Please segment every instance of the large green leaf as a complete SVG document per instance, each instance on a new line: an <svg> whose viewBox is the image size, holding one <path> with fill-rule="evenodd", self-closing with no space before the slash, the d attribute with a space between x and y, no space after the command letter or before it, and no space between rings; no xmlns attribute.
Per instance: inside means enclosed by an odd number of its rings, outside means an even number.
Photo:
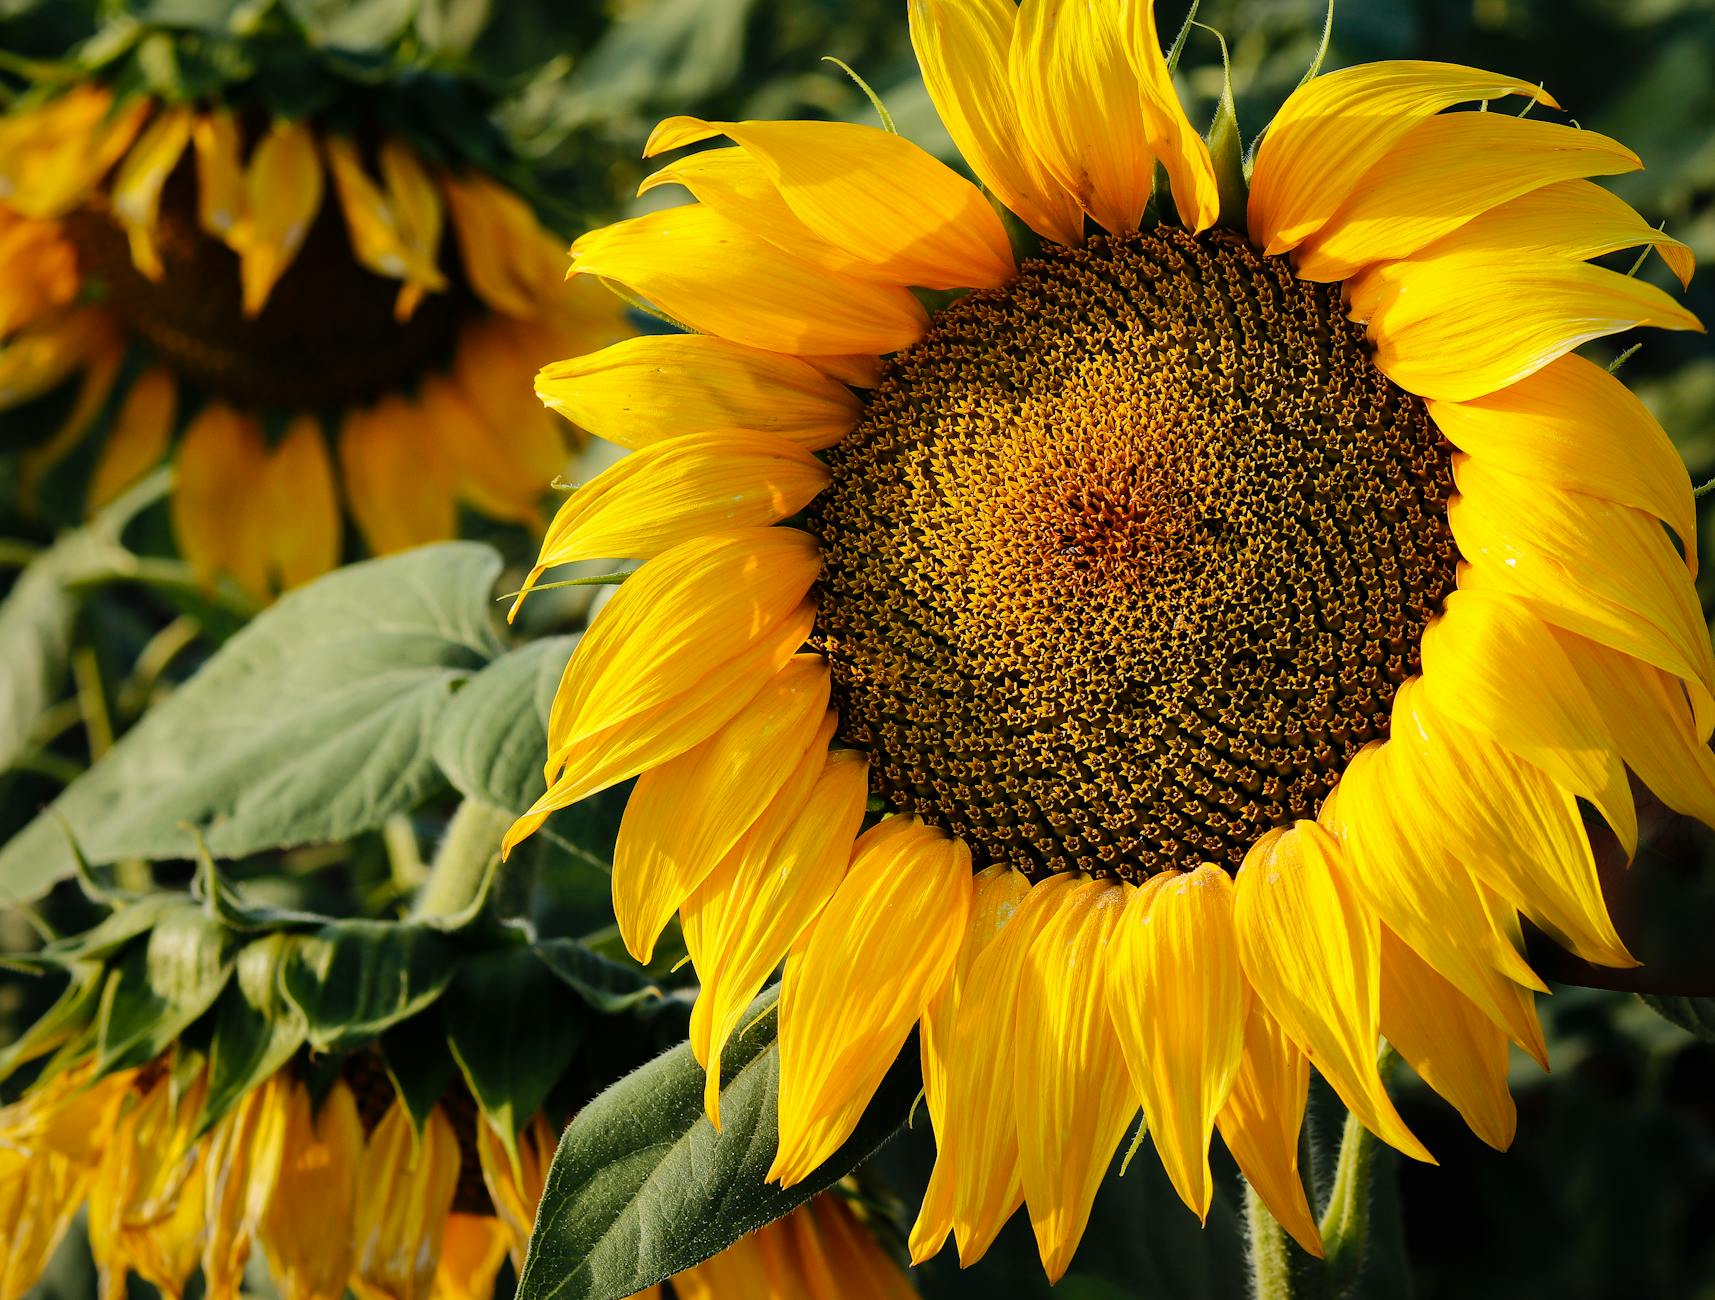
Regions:
<svg viewBox="0 0 1715 1300"><path fill-rule="evenodd" d="M154 711L0 852L0 900L31 899L73 871L73 855L53 815L65 818L90 862L107 863L130 857L189 858L195 846L187 825L203 826L212 852L232 858L270 848L347 838L421 802L442 781L430 752L437 724L461 684L499 652L489 597L500 562L493 550L473 543L448 543L341 569L282 599L231 640L198 675Z"/></svg>
<svg viewBox="0 0 1715 1300"><path fill-rule="evenodd" d="M565 995L562 985L527 944L474 956L463 963L441 1002L446 1027L446 1040L479 1106L508 1140L533 1115L572 1060L585 1036L586 1020Z"/></svg>
<svg viewBox="0 0 1715 1300"><path fill-rule="evenodd" d="M130 947L110 974L99 1014L99 1070L109 1070L140 1066L160 1055L181 1033L212 1006L226 984L233 967L232 935L200 908L185 908L166 913L143 940Z"/></svg>
<svg viewBox="0 0 1715 1300"><path fill-rule="evenodd" d="M434 756L446 776L462 795L514 813L523 813L543 792L547 721L553 695L578 638L555 637L533 642L500 657L475 676L448 707L440 721L434 744Z"/></svg>
<svg viewBox="0 0 1715 1300"><path fill-rule="evenodd" d="M518 1292L520 1300L620 1300L723 1249L745 1233L782 1216L850 1171L902 1124L919 1089L915 1046L909 1044L884 1081L852 1137L810 1179L785 1190L764 1181L775 1152L778 1070L773 989L752 1005L750 1022L730 1041L723 1061L722 1130L718 1135L703 1114L704 1073L684 1043L612 1086L583 1110L564 1134L549 1173Z"/></svg>
<svg viewBox="0 0 1715 1300"><path fill-rule="evenodd" d="M1715 999L1696 997L1638 994L1640 1001L1665 1019L1706 1042L1715 1042Z"/></svg>
<svg viewBox="0 0 1715 1300"><path fill-rule="evenodd" d="M417 923L350 920L330 923L319 931L301 936L282 966L281 989L306 1017L308 1043L317 1050L342 1050L368 1042L393 1025L423 1010L441 995L457 969L458 956L452 941L438 929Z"/></svg>
<svg viewBox="0 0 1715 1300"><path fill-rule="evenodd" d="M209 1088L198 1128L207 1129L246 1093L281 1068L308 1036L307 1020L297 1006L285 997L281 985L284 964L298 941L295 936L277 932L252 941L237 954L234 976L215 1004L213 1035L209 1056Z"/></svg>

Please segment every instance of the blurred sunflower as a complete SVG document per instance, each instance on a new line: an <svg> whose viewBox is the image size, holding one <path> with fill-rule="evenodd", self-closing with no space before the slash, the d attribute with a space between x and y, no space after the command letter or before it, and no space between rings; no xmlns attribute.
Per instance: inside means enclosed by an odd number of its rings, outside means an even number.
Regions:
<svg viewBox="0 0 1715 1300"><path fill-rule="evenodd" d="M177 1298L200 1265L210 1300L236 1300L252 1250L259 1246L283 1300L337 1300L349 1289L361 1300L488 1300L505 1259L520 1269L556 1140L540 1114L511 1145L468 1103L442 1102L417 1126L382 1070L363 1057L317 1089L287 1068L272 1076L199 1134L208 1082L201 1072L180 1078L168 1060L95 1078L92 1061L58 1072L0 1113L0 1211L10 1228L0 1245L0 1300L17 1300L31 1290L79 1207L87 1204L90 1244L106 1300L123 1298L130 1272ZM679 1300L852 1296L885 1300L916 1295L902 1271L838 1194L827 1194L670 1282Z"/></svg>
<svg viewBox="0 0 1715 1300"><path fill-rule="evenodd" d="M236 80L182 87L180 98L138 92L119 64L46 77L0 120L0 411L37 400L82 377L68 417L26 466L27 488L95 428L102 438L87 494L94 509L170 454L177 470L170 515L181 552L204 581L223 571L257 596L300 583L338 564L342 549L342 495L368 550L381 553L455 535L461 501L496 519L538 526L541 494L566 461L562 431L524 395L528 378L546 359L620 338L623 309L610 296L561 286L562 247L506 175L509 161L476 90L442 80L435 112L399 105L387 79L341 80L337 60L274 26L257 50L241 46ZM316 93L297 104L278 85L303 86L306 73Z"/></svg>
<svg viewBox="0 0 1715 1300"><path fill-rule="evenodd" d="M1526 110L1556 103L1530 82L1462 66L1390 61L1306 79L1242 166L1229 99L1208 144L1186 121L1148 0L914 0L911 31L930 95L974 174L1041 244L1022 262L985 193L894 133L832 122L662 122L647 154L727 137L656 172L700 200L593 231L573 245L573 273L618 281L697 333L627 341L543 370L544 401L634 453L568 499L535 570L592 556L646 559L601 613L568 664L551 715L547 793L508 835L513 846L554 810L639 773L619 836L612 886L622 936L643 960L676 910L702 985L691 1029L718 1122L717 1060L744 1007L781 961L779 1145L771 1176L798 1182L846 1138L916 1024L939 1157L911 1243L921 1260L954 1235L970 1263L1024 1203L1050 1278L1065 1272L1115 1149L1140 1109L1173 1185L1200 1217L1211 1205L1210 1138L1217 1126L1252 1187L1307 1251L1321 1250L1296 1158L1311 1064L1369 1129L1413 1158L1432 1159L1395 1111L1376 1066L1381 1035L1496 1148L1512 1140L1508 1040L1544 1060L1520 915L1592 962L1634 964L1607 914L1579 801L1597 810L1628 855L1638 838L1627 767L1673 808L1715 824L1715 664L1690 577L1696 551L1689 478L1659 425L1615 377L1572 350L1629 327L1701 328L1666 292L1590 259L1645 244L1688 280L1691 254L1589 179L1641 166L1611 138L1521 114L1448 110L1521 96ZM860 834L868 805L894 814Z"/></svg>

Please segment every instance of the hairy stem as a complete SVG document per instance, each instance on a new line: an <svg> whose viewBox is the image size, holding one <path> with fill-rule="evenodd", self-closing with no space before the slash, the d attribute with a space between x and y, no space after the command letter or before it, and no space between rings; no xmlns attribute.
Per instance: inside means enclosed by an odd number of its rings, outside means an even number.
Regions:
<svg viewBox="0 0 1715 1300"><path fill-rule="evenodd" d="M514 817L508 812L476 799L466 799L455 813L442 840L412 913L413 919L446 918L465 912L479 901L500 850L501 839Z"/></svg>

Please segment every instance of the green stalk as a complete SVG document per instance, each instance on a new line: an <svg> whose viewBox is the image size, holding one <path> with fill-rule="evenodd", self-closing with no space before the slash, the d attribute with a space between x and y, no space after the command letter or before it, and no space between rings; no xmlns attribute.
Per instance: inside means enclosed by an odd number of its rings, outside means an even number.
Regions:
<svg viewBox="0 0 1715 1300"><path fill-rule="evenodd" d="M475 799L465 799L453 815L412 913L412 919L452 918L474 910L482 902L499 855L502 837L514 819L511 813Z"/></svg>
<svg viewBox="0 0 1715 1300"><path fill-rule="evenodd" d="M1333 1186L1320 1225L1326 1252L1325 1265L1331 1291L1336 1296L1343 1295L1361 1274L1368 1249L1373 1178L1378 1139L1350 1112L1344 1122ZM1399 1057L1392 1047L1384 1044L1378 1058L1378 1071L1385 1086Z"/></svg>
<svg viewBox="0 0 1715 1300"><path fill-rule="evenodd" d="M1300 1249L1266 1207L1249 1182L1245 1181L1245 1209L1248 1261L1254 1300L1325 1300L1329 1293L1326 1273L1321 1262Z"/></svg>

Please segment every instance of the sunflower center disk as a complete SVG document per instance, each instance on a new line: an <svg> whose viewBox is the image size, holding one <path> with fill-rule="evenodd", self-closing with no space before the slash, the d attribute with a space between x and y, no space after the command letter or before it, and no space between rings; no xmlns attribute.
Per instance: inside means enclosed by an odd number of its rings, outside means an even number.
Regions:
<svg viewBox="0 0 1715 1300"><path fill-rule="evenodd" d="M873 778L886 801L966 838L980 864L1006 863L1034 876L1078 868L1133 879L1207 860L1234 871L1262 831L1313 814L1354 752L1386 734L1393 694L1419 667L1419 636L1453 585L1457 553L1446 520L1452 457L1421 405L1376 370L1334 287L1306 284L1232 235L1163 230L1088 241L1024 264L1012 285L970 295L939 315L927 337L892 361L855 431L831 455L833 480L808 521L827 555L818 632L832 667L846 740L871 751Z"/></svg>
<svg viewBox="0 0 1715 1300"><path fill-rule="evenodd" d="M240 405L301 409L362 404L402 387L450 354L460 321L471 312L471 296L462 289L427 295L407 322L395 321L394 306L401 282L373 274L356 262L331 185L300 249L255 317L243 314L239 258L225 243L204 233L197 222L194 168L189 157L176 168L164 189L155 238L165 273L157 284L135 269L123 229L104 211L87 208L66 222L83 274L98 283L110 306L183 378Z"/></svg>

